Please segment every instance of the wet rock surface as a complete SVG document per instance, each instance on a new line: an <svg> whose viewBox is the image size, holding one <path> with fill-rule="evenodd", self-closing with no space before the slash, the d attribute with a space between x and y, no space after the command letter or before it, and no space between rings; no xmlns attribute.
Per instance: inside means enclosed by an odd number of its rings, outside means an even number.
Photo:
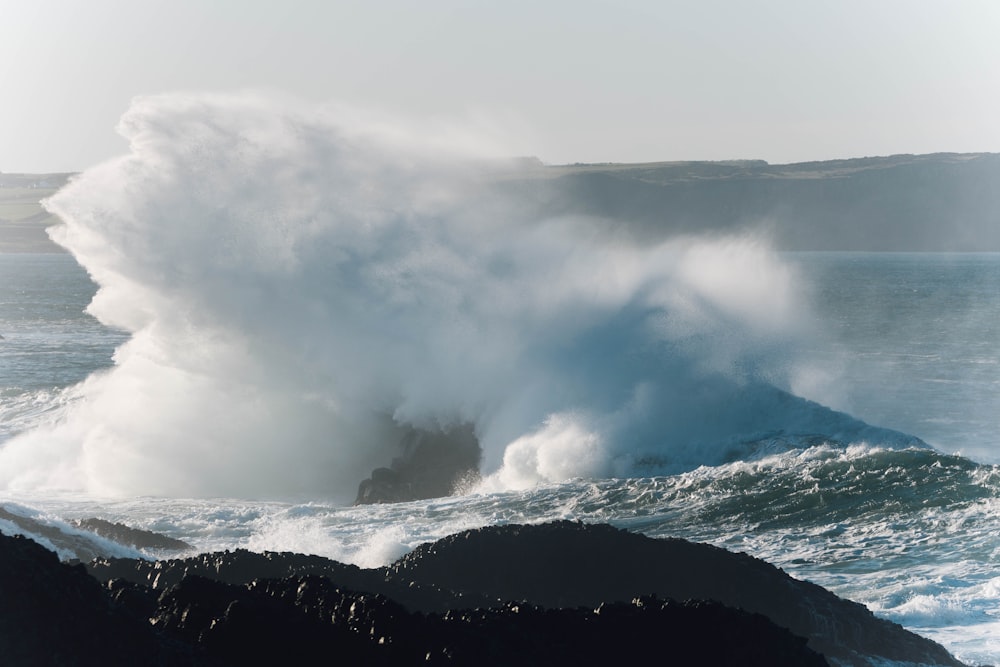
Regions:
<svg viewBox="0 0 1000 667"><path fill-rule="evenodd" d="M869 655L886 660L935 665L961 665L943 647L908 631L899 625L874 616L865 606L841 598L815 584L794 579L775 566L747 555L679 539L655 539L603 525L559 522L534 526L499 526L467 531L421 546L389 567L395 576L419 584L429 582L446 589L511 600L527 600L546 607L594 606L606 601L621 601L648 594L680 600L705 599L764 615L778 625L808 639L810 647L845 664L869 665Z"/></svg>
<svg viewBox="0 0 1000 667"><path fill-rule="evenodd" d="M166 552L192 550L192 546L186 542L150 531L130 527L120 523L115 523L99 518L87 518L72 522L78 527L94 533L100 536L137 549Z"/></svg>
<svg viewBox="0 0 1000 667"><path fill-rule="evenodd" d="M190 664L196 653L195 646L171 641L155 632L146 619L116 603L82 565L71 566L60 562L55 553L24 537L0 535L0 664L16 666L45 665L159 665Z"/></svg>
<svg viewBox="0 0 1000 667"><path fill-rule="evenodd" d="M471 483L478 478L481 451L478 440L471 424L462 424L439 430L405 428L399 444L401 453L394 459L389 467L376 468L369 478L360 483L355 504L368 504L402 502L447 496L453 494L457 488Z"/></svg>
<svg viewBox="0 0 1000 667"><path fill-rule="evenodd" d="M558 522L536 526L505 526L466 531L423 546L388 567L366 570L314 556L236 551L154 562L124 559L98 559L85 568L60 563L53 553L23 538L0 537L0 654L24 657L18 664L132 664L126 657L144 656L143 664L235 665L301 662L319 654L347 664L596 664L655 659L680 664L731 665L823 665L824 654L842 664L870 664L869 658L959 666L944 649L814 585L794 580L778 569L751 557L681 540L657 540L600 525Z"/></svg>

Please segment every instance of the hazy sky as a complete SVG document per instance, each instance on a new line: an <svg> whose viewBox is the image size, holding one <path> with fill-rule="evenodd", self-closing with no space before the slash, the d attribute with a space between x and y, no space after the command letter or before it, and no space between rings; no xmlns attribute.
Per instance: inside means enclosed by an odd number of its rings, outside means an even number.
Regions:
<svg viewBox="0 0 1000 667"><path fill-rule="evenodd" d="M113 128L134 95L175 91L271 89L310 101L341 101L420 118L471 120L503 131L514 154L532 153L547 163L747 158L784 162L909 152L1000 151L1000 6L996 0L637 0L632 2L584 0L387 0L0 0L0 171L76 171L126 150Z"/></svg>

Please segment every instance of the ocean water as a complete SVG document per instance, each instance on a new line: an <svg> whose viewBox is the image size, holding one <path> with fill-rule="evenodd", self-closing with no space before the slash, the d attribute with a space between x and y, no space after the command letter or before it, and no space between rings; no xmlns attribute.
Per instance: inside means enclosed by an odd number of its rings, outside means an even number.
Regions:
<svg viewBox="0 0 1000 667"><path fill-rule="evenodd" d="M1000 322L1000 254L779 253L758 236L687 238L638 245L588 220L542 220L490 190L465 141L426 144L425 136L246 100L168 98L139 101L122 122L132 153L86 172L47 204L66 222L51 234L73 254L0 255L0 501L6 512L78 535L69 522L92 515L184 539L200 551L240 548L310 552L369 567L390 562L419 544L467 528L500 523L577 519L706 542L758 556L941 643L968 663L1000 663ZM393 505L351 506L358 482L397 453L392 423L431 429L459 422L473 423L483 449L483 480L451 497ZM1 515L0 531L31 532ZM73 548L38 537L69 559Z"/></svg>

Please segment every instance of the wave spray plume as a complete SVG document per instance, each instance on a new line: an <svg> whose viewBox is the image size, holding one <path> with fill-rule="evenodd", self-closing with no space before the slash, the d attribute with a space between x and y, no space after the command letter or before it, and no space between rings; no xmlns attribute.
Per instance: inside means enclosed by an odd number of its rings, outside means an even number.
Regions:
<svg viewBox="0 0 1000 667"><path fill-rule="evenodd" d="M483 488L515 488L571 478L684 470L741 456L746 443L794 439L803 435L854 440L886 434L788 393L805 374L796 343L809 333L794 270L756 238L675 238L637 243L610 221L542 215L536 197L519 197L526 183L549 198L558 198L558 184L515 162L492 159L498 152L469 131L373 120L344 108L310 108L255 96L169 95L137 99L119 124L131 153L83 172L45 204L64 221L50 234L73 253L100 287L89 309L102 322L131 332L108 371L92 376L76 389L81 395L58 425L19 435L0 449L0 485L13 489L65 489L97 494L260 497L316 495L350 501L360 480L398 454L400 428L436 430L470 423L482 449Z"/></svg>

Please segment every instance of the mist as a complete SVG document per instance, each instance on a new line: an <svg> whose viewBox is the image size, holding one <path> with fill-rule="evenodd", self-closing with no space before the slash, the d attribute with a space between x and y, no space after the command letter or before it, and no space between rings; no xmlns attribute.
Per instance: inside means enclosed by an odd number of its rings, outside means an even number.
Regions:
<svg viewBox="0 0 1000 667"><path fill-rule="evenodd" d="M521 178L522 162L503 159L504 142L458 123L424 126L341 107L316 107L254 95L173 95L137 98L118 126L131 147L128 154L86 170L44 204L63 221L49 234L72 253L100 287L88 310L103 323L130 332L111 369L86 379L62 422L15 437L0 450L0 484L11 489L49 489L103 495L285 497L321 494L348 502L362 479L397 455L399 428L442 430L470 423L482 449L483 490L511 489L567 479L676 471L731 459L764 442L794 443L797 433L857 440L874 430L806 399L824 391L800 349L814 333L799 277L761 232L663 235L655 240L619 234L606 218L552 212L553 189L542 206L498 184Z"/></svg>

